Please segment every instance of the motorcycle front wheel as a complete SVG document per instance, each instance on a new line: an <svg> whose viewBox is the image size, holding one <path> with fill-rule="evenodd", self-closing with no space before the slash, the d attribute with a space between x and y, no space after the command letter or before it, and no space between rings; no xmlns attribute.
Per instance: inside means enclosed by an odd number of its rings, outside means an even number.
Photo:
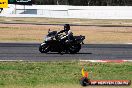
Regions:
<svg viewBox="0 0 132 88"><path fill-rule="evenodd" d="M45 53L49 52L49 46L46 44L42 45L39 46L39 50L41 53Z"/></svg>

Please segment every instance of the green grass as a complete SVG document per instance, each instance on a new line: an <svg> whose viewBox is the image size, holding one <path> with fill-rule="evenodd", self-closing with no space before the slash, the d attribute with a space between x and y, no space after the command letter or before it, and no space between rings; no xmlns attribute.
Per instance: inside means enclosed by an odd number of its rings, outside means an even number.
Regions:
<svg viewBox="0 0 132 88"><path fill-rule="evenodd" d="M90 72L90 78L93 79L103 79L101 80L109 79L111 80L114 79L122 80L120 79L128 80L132 80L132 63L118 63L120 64L112 63L96 63L72 61L73 62L67 61L63 62L59 61L60 62L0 62L0 88L3 87L1 88L5 87L10 88L10 86L14 86L11 88L18 88L18 86L22 86L25 88L33 87L37 88L41 88L44 85L79 85L79 80L82 76L81 75L81 68L84 67L86 68L84 69ZM27 87L24 87L25 86ZM37 87L38 86L40 87Z"/></svg>

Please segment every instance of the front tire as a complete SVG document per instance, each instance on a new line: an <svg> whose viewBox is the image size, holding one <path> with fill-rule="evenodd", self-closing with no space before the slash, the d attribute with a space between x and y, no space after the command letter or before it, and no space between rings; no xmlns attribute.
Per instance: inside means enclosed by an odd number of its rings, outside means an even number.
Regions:
<svg viewBox="0 0 132 88"><path fill-rule="evenodd" d="M39 46L39 50L41 53L45 53L49 52L49 46L46 44L42 45Z"/></svg>

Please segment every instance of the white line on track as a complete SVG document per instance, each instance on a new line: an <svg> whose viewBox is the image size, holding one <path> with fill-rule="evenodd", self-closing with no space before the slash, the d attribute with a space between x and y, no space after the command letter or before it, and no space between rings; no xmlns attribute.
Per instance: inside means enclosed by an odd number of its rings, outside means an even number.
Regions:
<svg viewBox="0 0 132 88"><path fill-rule="evenodd" d="M104 63L113 62L117 63L124 62L132 62L132 60L80 60L78 61L85 62L97 62ZM17 62L18 61L23 62L25 60L0 60L0 62Z"/></svg>
<svg viewBox="0 0 132 88"><path fill-rule="evenodd" d="M104 63L113 62L117 63L126 62L132 62L132 60L79 60L82 62L97 62Z"/></svg>
<svg viewBox="0 0 132 88"><path fill-rule="evenodd" d="M0 60L0 62L14 62L21 61L25 61L23 60Z"/></svg>

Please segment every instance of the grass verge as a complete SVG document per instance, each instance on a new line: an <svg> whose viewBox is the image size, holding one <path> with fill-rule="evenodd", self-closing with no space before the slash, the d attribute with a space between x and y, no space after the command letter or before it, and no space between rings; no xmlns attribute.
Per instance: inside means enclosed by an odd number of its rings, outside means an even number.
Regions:
<svg viewBox="0 0 132 88"><path fill-rule="evenodd" d="M69 85L69 88L78 88L82 87L79 84L79 80L81 77L81 68L84 67L85 67L86 70L90 72L90 77L91 79L110 80L115 79L120 80L124 79L125 80L132 80L132 63L117 63L119 64L113 63L96 63L73 61L59 61L57 62L0 62L0 87L5 88L67 88ZM119 87L122 88L128 88L132 87L132 86L127 86L129 87ZM100 88L102 87L98 87L96 88ZM103 87L106 88L108 87ZM94 86L93 88L95 88ZM113 86L112 88L114 88Z"/></svg>

